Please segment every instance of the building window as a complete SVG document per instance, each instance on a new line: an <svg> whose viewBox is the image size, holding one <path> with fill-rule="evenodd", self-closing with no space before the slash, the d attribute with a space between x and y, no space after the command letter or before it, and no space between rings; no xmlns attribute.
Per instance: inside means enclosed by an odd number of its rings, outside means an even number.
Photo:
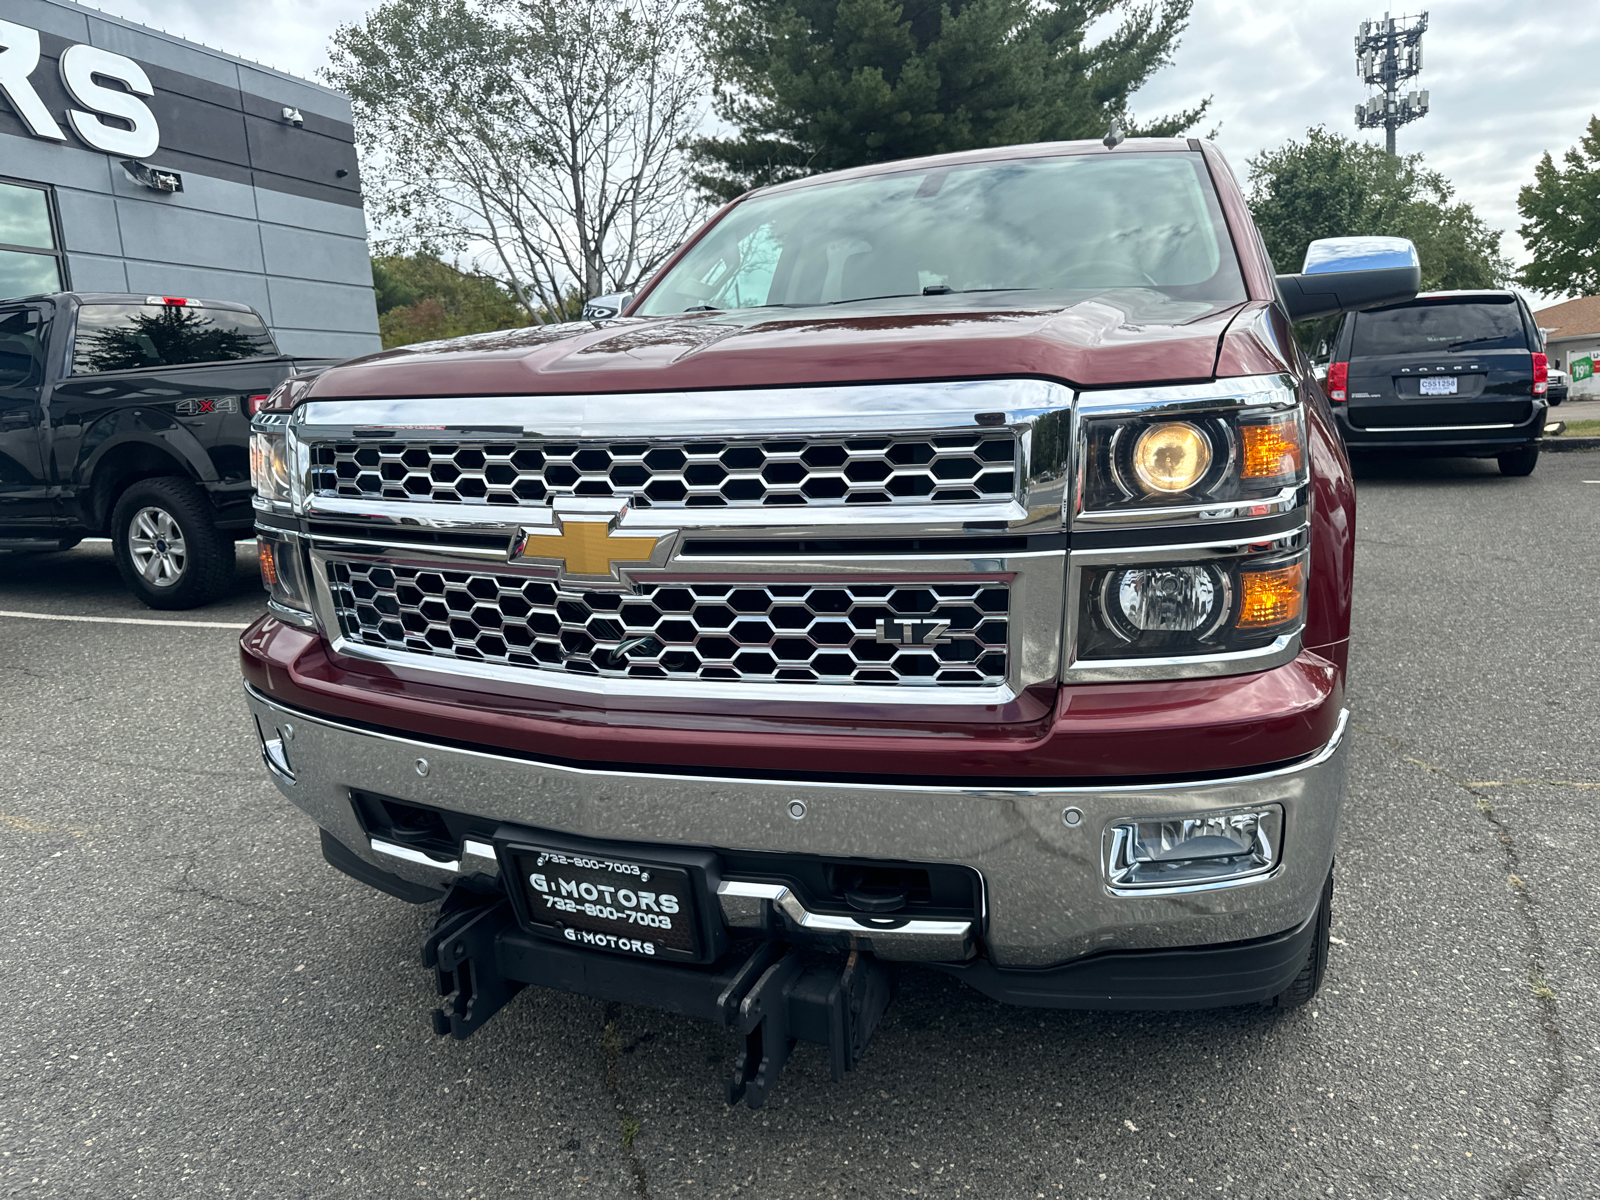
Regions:
<svg viewBox="0 0 1600 1200"><path fill-rule="evenodd" d="M65 285L65 274L49 188L0 180L0 299L61 291Z"/></svg>

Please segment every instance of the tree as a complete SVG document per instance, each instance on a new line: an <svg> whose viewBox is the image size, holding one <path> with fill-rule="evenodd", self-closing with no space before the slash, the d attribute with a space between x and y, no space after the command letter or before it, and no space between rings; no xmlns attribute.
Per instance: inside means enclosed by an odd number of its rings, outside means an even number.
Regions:
<svg viewBox="0 0 1600 1200"><path fill-rule="evenodd" d="M381 334L384 348L527 325L532 317L510 292L490 277L463 272L436 257L424 253L410 256L381 256L373 259L372 267Z"/></svg>
<svg viewBox="0 0 1600 1200"><path fill-rule="evenodd" d="M359 22L338 28L326 77L352 97L379 250L386 254L424 253L463 260L498 282L538 320L575 316L574 297L630 289L656 268L694 226L698 213L684 176L683 143L700 119L705 80L692 40L693 0L386 0Z"/></svg>
<svg viewBox="0 0 1600 1200"><path fill-rule="evenodd" d="M1198 121L1210 103L1137 127L1128 113L1128 97L1173 55L1193 0L783 0L707 0L707 53L716 75L715 114L737 131L731 136L698 139L692 146L698 166L694 181L708 194L727 200L750 188L819 172L914 156L1014 143L1104 136L1115 118L1130 132L1161 136L1179 133ZM1087 31L1097 20L1118 14L1122 21L1102 42L1086 44Z"/></svg>
<svg viewBox="0 0 1600 1200"><path fill-rule="evenodd" d="M1451 202L1455 191L1445 176L1424 166L1421 154L1395 158L1378 145L1354 141L1319 126L1308 130L1304 142L1294 141L1249 159L1250 206L1267 248L1279 270L1298 271L1309 243L1316 238L1362 235L1390 235L1410 238L1417 246L1424 290L1498 287L1510 278L1513 266L1500 252L1501 233L1489 227L1466 202Z"/></svg>
<svg viewBox="0 0 1600 1200"><path fill-rule="evenodd" d="M1591 295L1600 293L1600 117L1592 116L1578 146L1568 149L1563 156L1564 169L1558 169L1547 151L1535 170L1535 182L1519 191L1518 208L1525 221L1518 230L1533 259L1519 272L1519 281L1532 289L1556 295Z"/></svg>

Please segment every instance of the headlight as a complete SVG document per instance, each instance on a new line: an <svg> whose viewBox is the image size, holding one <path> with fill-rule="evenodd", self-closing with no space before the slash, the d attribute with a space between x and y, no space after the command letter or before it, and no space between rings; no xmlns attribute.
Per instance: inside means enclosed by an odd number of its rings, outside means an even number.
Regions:
<svg viewBox="0 0 1600 1200"><path fill-rule="evenodd" d="M1293 379L1286 374L1222 379L1200 384L1083 392L1076 403L1078 474L1070 538L1071 643L1064 658L1063 679L1084 682L1205 676L1267 669L1293 657L1306 619L1308 470L1306 417Z"/></svg>
<svg viewBox="0 0 1600 1200"><path fill-rule="evenodd" d="M1253 508L1306 481L1304 418L1294 391L1267 381L1219 381L1254 384L1239 397L1224 401L1220 385L1203 385L1203 389L1151 389L1129 397L1124 412L1117 393L1086 394L1080 412L1081 473L1075 525L1109 517L1121 524L1147 510L1153 520L1168 524L1173 519L1202 521L1267 515ZM1163 393L1172 393L1173 404L1162 405ZM1206 390L1220 397L1208 405Z"/></svg>
<svg viewBox="0 0 1600 1200"><path fill-rule="evenodd" d="M1187 422L1163 422L1146 426L1134 441L1131 458L1133 474L1147 495L1187 493L1201 482L1209 470L1213 457L1210 440L1198 427Z"/></svg>
<svg viewBox="0 0 1600 1200"><path fill-rule="evenodd" d="M1304 615L1306 574L1303 552L1223 562L1180 562L1085 568L1080 582L1077 658L1079 667L1092 667L1095 661L1197 657L1238 653L1266 647L1301 627Z"/></svg>
<svg viewBox="0 0 1600 1200"><path fill-rule="evenodd" d="M274 604L304 615L311 612L310 592L304 558L296 541L288 537L261 530L257 537L259 565L263 584Z"/></svg>
<svg viewBox="0 0 1600 1200"><path fill-rule="evenodd" d="M292 473L290 465L286 417L261 414L252 423L250 442L251 477L258 499L277 504L290 503Z"/></svg>

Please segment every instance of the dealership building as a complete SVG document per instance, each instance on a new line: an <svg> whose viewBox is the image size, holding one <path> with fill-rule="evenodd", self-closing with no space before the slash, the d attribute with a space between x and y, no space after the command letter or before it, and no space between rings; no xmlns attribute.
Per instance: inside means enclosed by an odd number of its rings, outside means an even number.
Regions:
<svg viewBox="0 0 1600 1200"><path fill-rule="evenodd" d="M60 290L188 296L248 303L263 314L284 351L295 355L348 357L380 348L349 99L334 90L62 0L0 0L0 298Z"/></svg>

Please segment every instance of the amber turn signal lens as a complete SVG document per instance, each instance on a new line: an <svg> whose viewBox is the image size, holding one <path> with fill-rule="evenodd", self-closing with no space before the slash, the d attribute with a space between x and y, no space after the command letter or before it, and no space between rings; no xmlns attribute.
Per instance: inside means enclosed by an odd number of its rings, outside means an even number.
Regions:
<svg viewBox="0 0 1600 1200"><path fill-rule="evenodd" d="M1277 477L1293 477L1300 472L1303 462L1303 450L1299 425L1293 420L1259 424L1241 425L1240 430L1242 449L1241 477L1248 479L1267 479Z"/></svg>
<svg viewBox="0 0 1600 1200"><path fill-rule="evenodd" d="M1190 490L1204 477L1212 459L1209 441L1197 427L1184 422L1171 422L1151 426L1142 432L1135 443L1132 460L1133 470L1140 484L1149 492L1178 493Z"/></svg>
<svg viewBox="0 0 1600 1200"><path fill-rule="evenodd" d="M264 584L269 590L279 583L279 578L275 560L273 544L263 539L258 539L258 558L261 576Z"/></svg>
<svg viewBox="0 0 1600 1200"><path fill-rule="evenodd" d="M1267 570L1241 572L1239 578L1241 597L1238 616L1235 623L1237 628L1259 628L1287 623L1300 617L1304 603L1305 564L1297 563L1290 566Z"/></svg>

